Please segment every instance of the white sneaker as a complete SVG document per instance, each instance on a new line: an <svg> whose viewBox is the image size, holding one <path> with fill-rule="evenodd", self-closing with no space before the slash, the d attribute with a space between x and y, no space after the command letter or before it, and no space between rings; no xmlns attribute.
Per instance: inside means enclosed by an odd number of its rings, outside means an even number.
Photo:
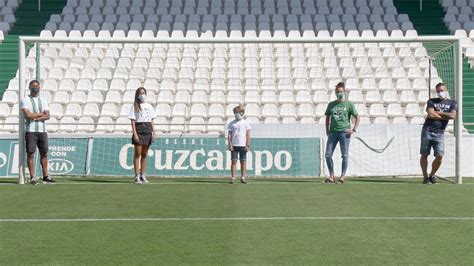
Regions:
<svg viewBox="0 0 474 266"><path fill-rule="evenodd" d="M134 180L134 183L137 184L142 184L141 180L139 175L137 175Z"/></svg>
<svg viewBox="0 0 474 266"><path fill-rule="evenodd" d="M243 184L247 184L247 182L245 177L241 177L240 182Z"/></svg>
<svg viewBox="0 0 474 266"><path fill-rule="evenodd" d="M34 185L38 184L37 183L36 177L31 177L29 180L29 184Z"/></svg>
<svg viewBox="0 0 474 266"><path fill-rule="evenodd" d="M141 175L140 173L140 179L142 183L149 183L149 181L147 180L145 175Z"/></svg>

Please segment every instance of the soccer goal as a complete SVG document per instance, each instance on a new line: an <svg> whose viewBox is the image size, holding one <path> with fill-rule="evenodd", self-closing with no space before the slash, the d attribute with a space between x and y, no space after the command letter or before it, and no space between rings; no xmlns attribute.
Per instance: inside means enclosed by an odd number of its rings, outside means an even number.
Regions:
<svg viewBox="0 0 474 266"><path fill-rule="evenodd" d="M51 38L22 36L19 47L19 99L27 94L26 86L29 80L38 79L42 84L41 96L47 98L50 103L51 120L46 122L50 138L50 172L54 175L104 176L133 176L133 147L131 143L131 130L127 115L133 103L135 90L143 85L147 90L147 100L155 108L157 116L154 121L159 136L150 149L147 170L148 176L227 176L230 168L230 155L227 149L225 125L233 118L232 109L239 104L245 107L245 117L252 126L252 145L247 162L249 176L320 177L327 175L324 153L326 141L324 112L328 102L335 99L334 88L338 82L346 82L346 97L354 103L361 119L359 130L352 138L350 149L349 176L371 176L386 177L420 176L419 158L420 138L427 100L435 96L434 87L439 82L446 83L451 98L458 102L458 119L450 122L445 137L445 157L438 175L462 183L461 159L462 123L462 56L458 38L453 36L431 37L370 37L348 38L325 37L311 38L246 38L210 39L172 38L168 39L111 37L107 38ZM24 119L19 111L19 163L15 167L21 184L25 182ZM340 155L338 147L334 155L336 174L340 168Z"/></svg>

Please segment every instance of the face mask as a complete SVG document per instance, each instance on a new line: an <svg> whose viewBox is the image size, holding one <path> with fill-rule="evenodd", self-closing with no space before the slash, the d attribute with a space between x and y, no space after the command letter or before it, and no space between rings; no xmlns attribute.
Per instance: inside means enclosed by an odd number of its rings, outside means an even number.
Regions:
<svg viewBox="0 0 474 266"><path fill-rule="evenodd" d="M39 93L39 88L31 87L29 89L32 94L36 94Z"/></svg>
<svg viewBox="0 0 474 266"><path fill-rule="evenodd" d="M336 96L338 100L344 100L345 96L344 93L336 93Z"/></svg>
<svg viewBox="0 0 474 266"><path fill-rule="evenodd" d="M234 113L234 115L236 119L237 120L241 120L243 116L242 113Z"/></svg>
<svg viewBox="0 0 474 266"><path fill-rule="evenodd" d="M441 92L437 92L437 94L438 98L443 99L447 98L447 92L443 91Z"/></svg>
<svg viewBox="0 0 474 266"><path fill-rule="evenodd" d="M144 103L146 99L146 95L140 95L139 94L138 99L141 103Z"/></svg>

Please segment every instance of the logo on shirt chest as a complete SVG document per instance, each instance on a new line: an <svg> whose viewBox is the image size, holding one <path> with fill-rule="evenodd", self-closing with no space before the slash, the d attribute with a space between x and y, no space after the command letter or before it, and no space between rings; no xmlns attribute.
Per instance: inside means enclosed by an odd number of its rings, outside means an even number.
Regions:
<svg viewBox="0 0 474 266"><path fill-rule="evenodd" d="M142 118L146 120L149 119L150 119L151 115L152 110L151 112L150 108L145 108L142 113Z"/></svg>
<svg viewBox="0 0 474 266"><path fill-rule="evenodd" d="M347 108L345 107L334 107L332 110L332 114L335 119L338 120L342 118L343 118L344 114L347 110Z"/></svg>
<svg viewBox="0 0 474 266"><path fill-rule="evenodd" d="M434 105L435 111L448 112L450 110L450 106L449 104L439 103L435 103Z"/></svg>
<svg viewBox="0 0 474 266"><path fill-rule="evenodd" d="M233 124L232 129L236 131L240 131L244 129L245 127L241 125L234 125Z"/></svg>

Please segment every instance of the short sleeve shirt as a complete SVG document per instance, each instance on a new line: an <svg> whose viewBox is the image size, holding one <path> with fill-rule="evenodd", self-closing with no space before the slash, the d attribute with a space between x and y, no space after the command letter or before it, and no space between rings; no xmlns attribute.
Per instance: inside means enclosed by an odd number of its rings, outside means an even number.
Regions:
<svg viewBox="0 0 474 266"><path fill-rule="evenodd" d="M141 111L136 111L133 105L132 106L129 113L128 117L130 120L134 120L138 123L151 122L156 116L154 109L149 103L142 103L141 105L140 103L141 109Z"/></svg>
<svg viewBox="0 0 474 266"><path fill-rule="evenodd" d="M30 111L32 113L42 113L45 111L49 110L49 108L48 104L46 100L40 97L25 96L20 102L20 109L22 110L26 109ZM25 127L25 131L28 132L47 132L46 130L45 121L35 121L26 119Z"/></svg>
<svg viewBox="0 0 474 266"><path fill-rule="evenodd" d="M427 110L432 107L436 111L445 113L449 113L458 110L457 102L450 99L445 99L433 98L428 100L427 105ZM435 132L439 133L443 133L448 124L449 120L434 120L427 117L424 123L423 128Z"/></svg>
<svg viewBox="0 0 474 266"><path fill-rule="evenodd" d="M247 130L251 130L250 124L244 119L240 119L242 120L234 120L229 123L228 128L229 134L231 134L232 138L232 145L238 147L245 147L246 145L246 136Z"/></svg>
<svg viewBox="0 0 474 266"><path fill-rule="evenodd" d="M333 101L328 104L325 114L326 116L330 116L330 132L334 133L335 132L343 132L348 130L351 126L351 121L350 123L351 116L357 116L358 114L354 105L351 101L344 101L340 102L336 101Z"/></svg>

